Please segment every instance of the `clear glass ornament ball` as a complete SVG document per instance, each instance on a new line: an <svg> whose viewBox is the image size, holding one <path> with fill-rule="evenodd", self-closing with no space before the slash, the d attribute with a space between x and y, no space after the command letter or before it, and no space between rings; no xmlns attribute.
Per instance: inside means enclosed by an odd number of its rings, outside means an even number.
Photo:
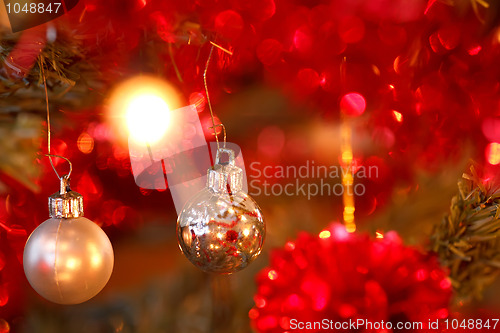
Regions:
<svg viewBox="0 0 500 333"><path fill-rule="evenodd" d="M95 296L104 288L112 273L114 262L114 255L111 243L103 230L89 219L82 217L75 218L50 218L38 226L29 237L24 250L23 263L25 274L30 284L39 295L55 303L64 304L76 304L84 302Z"/></svg>
<svg viewBox="0 0 500 333"><path fill-rule="evenodd" d="M265 226L260 208L257 204L249 195L242 191L230 195L226 191L218 192L208 187L202 190L186 203L177 221L177 235L180 248L184 255L196 266L204 271L212 273L228 274L236 272L248 266L261 252L265 236Z"/></svg>

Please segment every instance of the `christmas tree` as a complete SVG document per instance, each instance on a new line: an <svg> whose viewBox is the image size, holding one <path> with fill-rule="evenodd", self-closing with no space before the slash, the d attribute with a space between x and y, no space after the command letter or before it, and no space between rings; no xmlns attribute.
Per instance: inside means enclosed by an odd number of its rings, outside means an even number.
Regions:
<svg viewBox="0 0 500 333"><path fill-rule="evenodd" d="M495 331L499 316L500 228L499 192L500 138L500 5L491 0L359 0L200 0L190 1L134 0L41 2L4 0L0 13L0 332L272 332L337 330L356 331Z"/></svg>

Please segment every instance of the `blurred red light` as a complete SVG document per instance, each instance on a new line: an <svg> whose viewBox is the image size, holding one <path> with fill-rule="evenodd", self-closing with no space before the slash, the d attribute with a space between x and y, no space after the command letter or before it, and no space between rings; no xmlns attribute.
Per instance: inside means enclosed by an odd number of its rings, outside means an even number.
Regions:
<svg viewBox="0 0 500 333"><path fill-rule="evenodd" d="M254 297L254 301L256 305L256 307L261 308L265 307L266 305L266 300L264 298L257 295L257 296Z"/></svg>
<svg viewBox="0 0 500 333"><path fill-rule="evenodd" d="M296 30L293 38L293 42L296 49L302 52L306 52L309 51L312 45L312 39L308 32L307 28L300 28Z"/></svg>
<svg viewBox="0 0 500 333"><path fill-rule="evenodd" d="M290 329L290 318L286 317L282 317L280 320L280 326L281 328L286 330Z"/></svg>
<svg viewBox="0 0 500 333"><path fill-rule="evenodd" d="M252 319L256 319L259 315L258 311L255 309L251 309L249 312L249 318Z"/></svg>
<svg viewBox="0 0 500 333"><path fill-rule="evenodd" d="M234 39L238 38L241 34L243 30L244 26L244 22L240 14L235 11L231 10L221 11L216 17L215 20L215 30L219 33L226 38L230 39Z"/></svg>
<svg viewBox="0 0 500 333"><path fill-rule="evenodd" d="M283 50L282 44L278 41L274 39L264 39L258 46L256 50L257 56L260 61L265 65L269 66L272 65L280 60L281 54Z"/></svg>
<svg viewBox="0 0 500 333"><path fill-rule="evenodd" d="M297 294L293 294L289 296L287 302L288 300L288 304L292 307L297 308L301 307L302 303L301 299L300 298Z"/></svg>
<svg viewBox="0 0 500 333"><path fill-rule="evenodd" d="M340 102L340 107L342 112L347 115L356 116L363 114L366 108L366 102L364 98L361 94L354 92L347 94L343 96Z"/></svg>
<svg viewBox="0 0 500 333"><path fill-rule="evenodd" d="M0 287L0 307L6 305L9 299L9 295L7 289L5 285L1 286Z"/></svg>
<svg viewBox="0 0 500 333"><path fill-rule="evenodd" d="M428 275L427 271L423 270L425 269L421 269L416 272L416 279L419 281L423 281L427 279Z"/></svg>
<svg viewBox="0 0 500 333"><path fill-rule="evenodd" d="M0 252L0 272L5 266L5 264L6 262L4 254Z"/></svg>
<svg viewBox="0 0 500 333"><path fill-rule="evenodd" d="M438 311L438 317L441 319L447 318L449 314L448 310L444 308Z"/></svg>
<svg viewBox="0 0 500 333"><path fill-rule="evenodd" d="M82 133L81 133L77 141L77 144L78 148L82 153L87 154L91 153L94 147L94 140L88 133L84 132Z"/></svg>
<svg viewBox="0 0 500 333"><path fill-rule="evenodd" d="M354 43L358 42L363 39L365 32L365 27L364 23L360 18L353 16L342 19L339 25L339 30L338 32L342 40L346 43Z"/></svg>
<svg viewBox="0 0 500 333"><path fill-rule="evenodd" d="M8 322L3 319L0 318L0 333L9 333L10 331L10 327L8 323Z"/></svg>
<svg viewBox="0 0 500 333"><path fill-rule="evenodd" d="M202 112L205 108L206 102L205 96L201 93L199 92L195 92L189 95L189 102L191 105L195 105L196 108L198 113Z"/></svg>
<svg viewBox="0 0 500 333"><path fill-rule="evenodd" d="M278 156L282 151L284 147L286 139L285 138L285 132L278 127L274 126L270 126L263 129L259 134L257 140L258 150L266 155L271 156Z"/></svg>
<svg viewBox="0 0 500 333"><path fill-rule="evenodd" d="M270 329L275 328L278 324L277 319L273 316L268 316L261 318L257 323L257 328L261 331L266 331Z"/></svg>
<svg viewBox="0 0 500 333"><path fill-rule="evenodd" d="M314 70L310 68L303 68L298 72L297 77L297 86L299 93L304 94L310 94L317 90L320 85L320 77L318 73Z"/></svg>
<svg viewBox="0 0 500 333"><path fill-rule="evenodd" d="M474 47L473 47L468 50L469 55L477 55L482 49L483 48L479 45L478 45Z"/></svg>
<svg viewBox="0 0 500 333"><path fill-rule="evenodd" d="M447 278L443 279L440 283L440 287L443 289L449 289L451 287L451 283L449 279Z"/></svg>

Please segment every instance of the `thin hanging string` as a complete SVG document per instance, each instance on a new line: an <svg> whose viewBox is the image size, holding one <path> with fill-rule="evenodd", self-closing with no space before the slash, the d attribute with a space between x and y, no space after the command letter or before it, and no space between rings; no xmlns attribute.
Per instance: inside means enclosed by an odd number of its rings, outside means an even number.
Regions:
<svg viewBox="0 0 500 333"><path fill-rule="evenodd" d="M69 171L67 175L63 176L67 181L70 177L72 172L72 164L69 159L62 156L58 155L51 154L51 133L50 112L47 86L45 73L44 68L44 63L43 59L40 59L40 67L44 85L45 97L46 103L47 125L47 152L49 153L43 155L49 158L50 163L55 173L59 180L61 180L61 177L53 164L52 157L58 157L63 159L68 162L69 166Z"/></svg>
<svg viewBox="0 0 500 333"><path fill-rule="evenodd" d="M232 54L231 52L223 48L212 42L210 42L212 46L211 47L208 58L206 64L203 76L204 81L204 85L207 99L207 103L209 107L210 114L212 123L212 127L209 129L213 129L214 135L216 139L217 146L217 150L221 149L220 148L218 136L217 132L216 127L222 127L224 135L224 149L226 146L226 131L225 127L222 123L218 124L215 124L215 120L212 107L208 90L207 79L207 73L211 58L213 53L214 47L217 47L222 49L230 54Z"/></svg>

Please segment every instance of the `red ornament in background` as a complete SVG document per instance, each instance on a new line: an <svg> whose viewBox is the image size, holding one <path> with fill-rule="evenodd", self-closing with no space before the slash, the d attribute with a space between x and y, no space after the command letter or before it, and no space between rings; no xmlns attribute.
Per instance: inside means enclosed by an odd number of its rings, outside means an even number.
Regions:
<svg viewBox="0 0 500 333"><path fill-rule="evenodd" d="M215 30L224 38L231 40L238 38L241 34L244 26L244 22L240 15L236 12L232 10L227 10L218 14L215 19Z"/></svg>
<svg viewBox="0 0 500 333"><path fill-rule="evenodd" d="M256 50L256 54L259 60L266 66L270 66L278 62L280 57L283 50L283 45L278 41L274 39L265 39L257 46Z"/></svg>
<svg viewBox="0 0 500 333"><path fill-rule="evenodd" d="M350 116L359 116L365 112L366 106L366 101L362 95L354 92L342 96L340 103L340 108L343 113Z"/></svg>
<svg viewBox="0 0 500 333"><path fill-rule="evenodd" d="M361 319L377 322L410 322L421 321L425 324L430 319L444 318L448 316L448 308L452 293L450 282L434 256L421 253L417 249L404 246L395 231L387 233L383 239L370 239L368 235L354 234L347 233L342 225L334 224L329 229L321 232L319 237L301 233L295 242L288 242L283 249L272 251L270 266L259 273L257 278L258 288L254 298L255 306L249 313L253 325L258 332L282 332L290 329L291 319L306 322L321 321L325 318L337 322Z"/></svg>

